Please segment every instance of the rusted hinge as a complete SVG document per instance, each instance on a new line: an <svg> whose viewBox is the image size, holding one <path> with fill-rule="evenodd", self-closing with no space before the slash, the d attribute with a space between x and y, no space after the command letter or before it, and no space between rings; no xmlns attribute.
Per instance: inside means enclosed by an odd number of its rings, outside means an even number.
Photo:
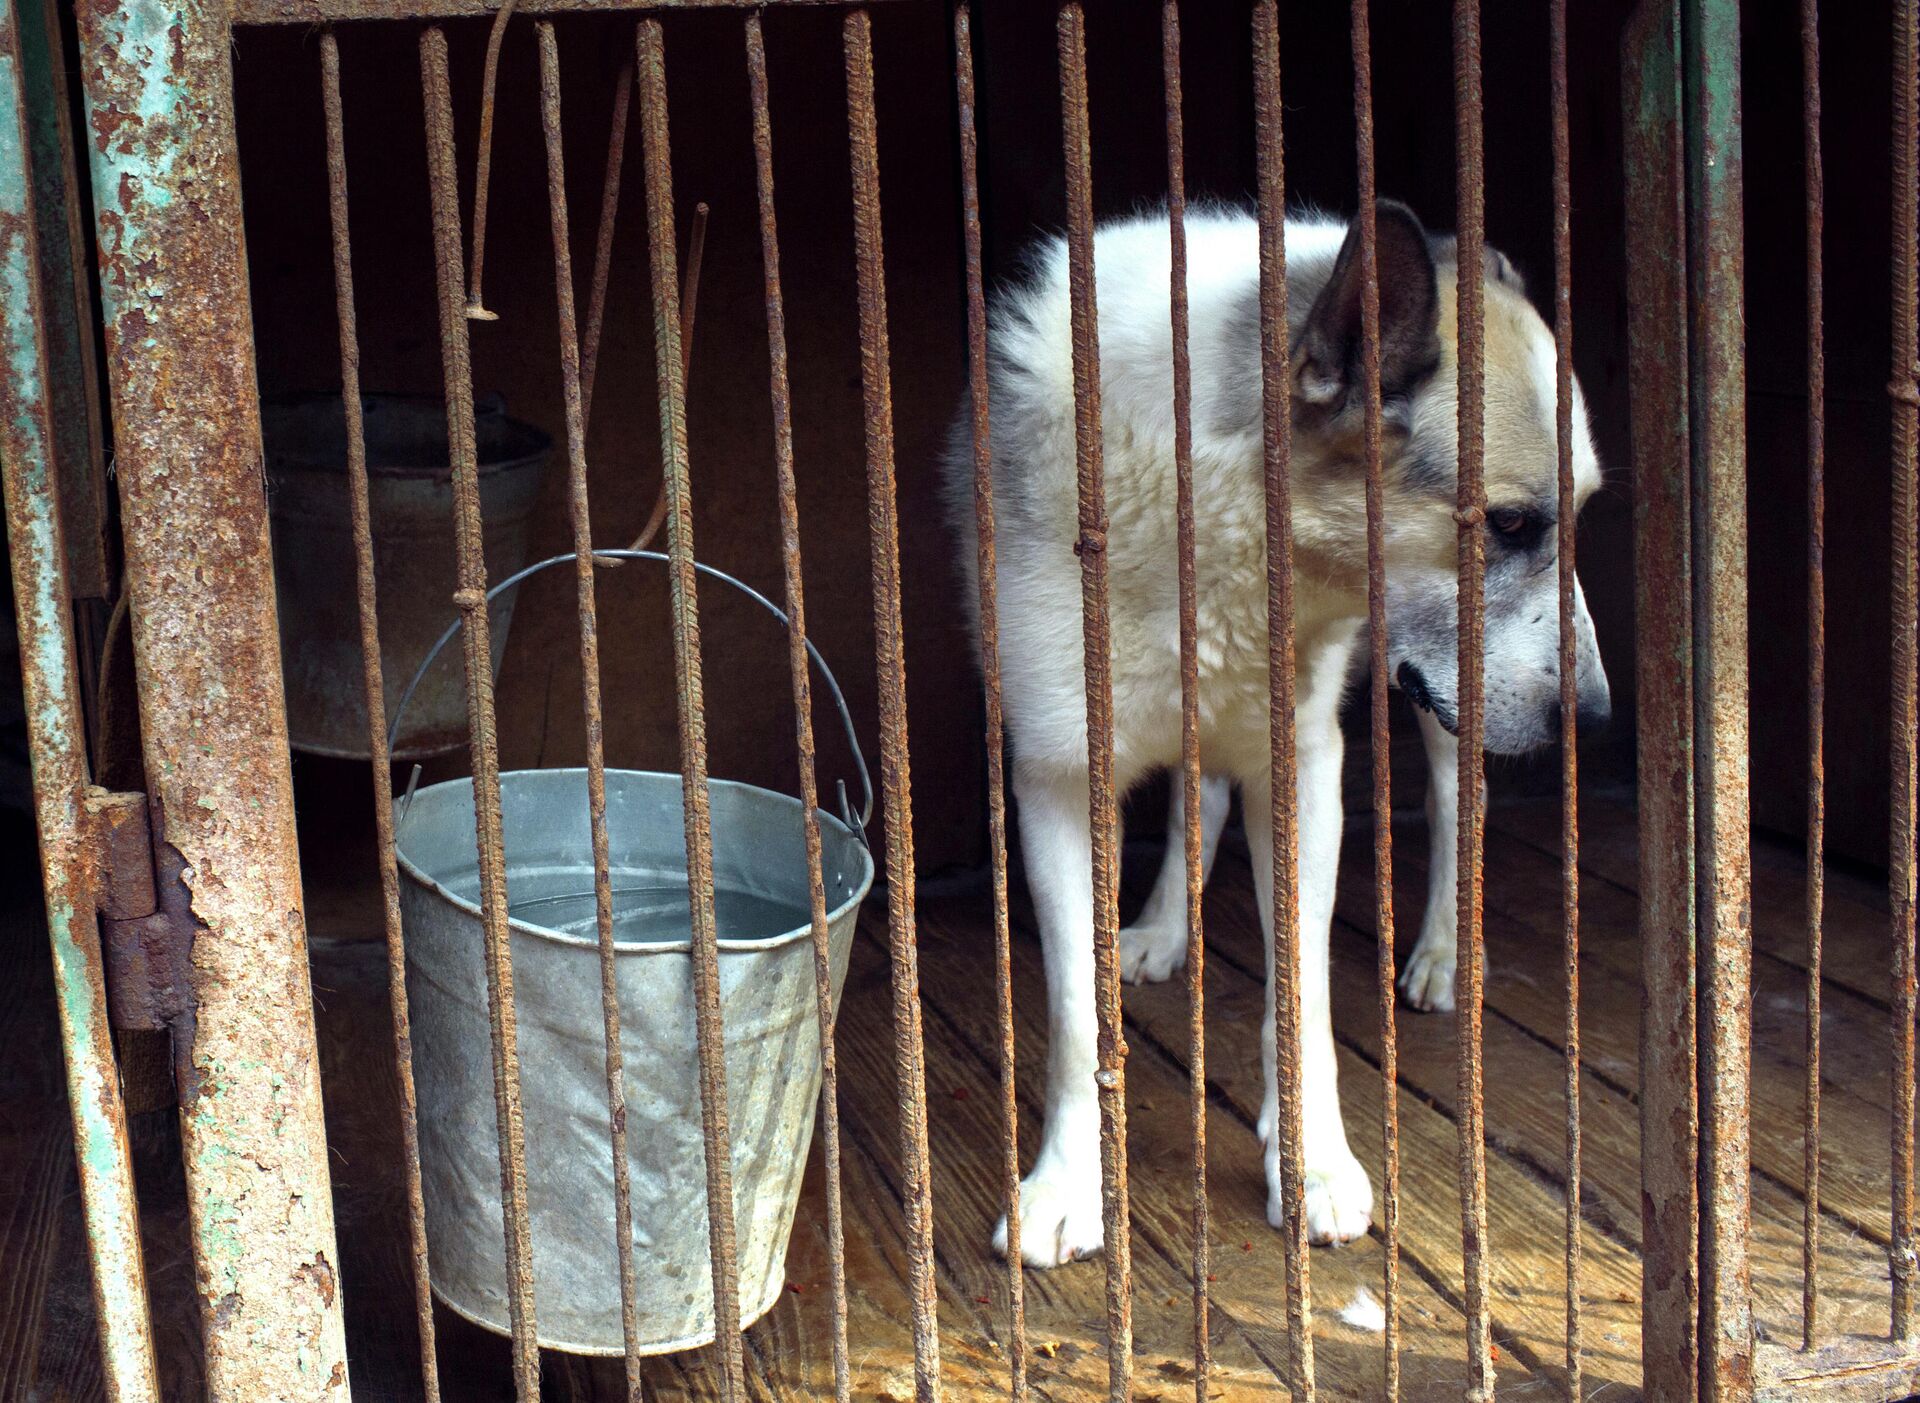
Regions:
<svg viewBox="0 0 1920 1403"><path fill-rule="evenodd" d="M118 1028L137 1031L172 1030L194 1012L191 950L198 923L192 914L190 893L183 879L185 860L171 845L154 842L154 826L147 795L94 790L87 804L94 819L100 872L99 899L110 1020Z"/></svg>

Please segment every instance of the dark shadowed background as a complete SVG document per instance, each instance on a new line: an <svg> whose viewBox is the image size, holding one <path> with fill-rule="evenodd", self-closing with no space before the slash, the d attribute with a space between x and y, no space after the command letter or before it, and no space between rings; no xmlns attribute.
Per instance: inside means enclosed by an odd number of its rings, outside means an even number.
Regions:
<svg viewBox="0 0 1920 1403"><path fill-rule="evenodd" d="M980 866L985 857L982 721L948 537L936 500L936 453L964 380L964 316L949 8L903 2L874 7L917 852L922 875ZM1880 72L1885 39L1836 12L1827 25L1830 598L1829 837L1839 854L1884 861L1887 536L1884 85L1836 82L1846 72ZM798 8L766 16L810 631L841 677L871 756L877 737L847 147L838 12ZM1804 805L1804 313L1797 29L1782 7L1752 6L1745 42L1755 818L1794 834ZM686 13L666 19L676 201L683 233L696 200L712 207L689 394L697 554L778 598L780 580L765 342L743 54L737 13ZM1575 350L1608 480L1581 521L1581 569L1617 700L1615 727L1584 750L1590 778L1631 779L1633 636L1617 5L1577 4L1570 38ZM267 394L338 386L318 90L315 34L292 28L242 33L234 59L261 382ZM352 25L341 32L365 387L440 391L414 25ZM476 388L561 438L553 284L531 21L513 21L501 66L485 289L499 322L472 325ZM1052 8L986 0L976 6L987 275L1009 275L1030 238L1064 219ZM660 467L637 131L629 156L589 454L597 544L626 544L653 502ZM1514 259L1543 303L1552 281L1546 9L1520 0L1488 0L1486 18L1487 235ZM1448 7L1413 0L1379 0L1373 22L1379 187L1446 229L1456 203ZM1089 3L1095 209L1119 214L1160 198L1165 178L1158 5ZM785 653L769 620L717 588L700 592L713 773L791 789L794 765ZM1282 5L1288 194L1292 202L1347 212L1354 201L1351 73L1344 6ZM579 763L584 755L571 577L558 570L524 587L500 684L502 760L509 767ZM609 759L624 766L675 768L677 749L664 579L654 566L603 575L601 613ZM1184 23L1188 183L1193 198L1250 199L1253 164L1249 45L1242 5L1189 5ZM560 21L574 255L585 294L615 75L631 48L632 21L580 15ZM463 196L469 204L485 22L450 25ZM536 557L569 548L560 458L545 481L533 531ZM1416 731L1397 713L1397 791L1406 804L1422 794ZM324 762L301 759L302 792L363 799L362 779L338 786ZM1495 767L1495 789L1552 785L1552 763ZM824 782L844 772L844 750L824 712L816 718ZM1155 826L1151 796L1132 810L1137 825ZM1362 735L1348 774L1365 774Z"/></svg>

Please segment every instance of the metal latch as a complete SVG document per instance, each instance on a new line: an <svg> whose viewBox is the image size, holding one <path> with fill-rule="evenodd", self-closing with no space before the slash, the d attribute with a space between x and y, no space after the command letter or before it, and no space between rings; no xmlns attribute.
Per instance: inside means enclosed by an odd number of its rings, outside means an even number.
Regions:
<svg viewBox="0 0 1920 1403"><path fill-rule="evenodd" d="M171 844L155 843L147 795L93 790L87 805L95 824L100 862L99 900L110 1021L118 1028L137 1031L170 1031L194 1012L191 947L199 925L192 912L190 893L184 881L185 859Z"/></svg>

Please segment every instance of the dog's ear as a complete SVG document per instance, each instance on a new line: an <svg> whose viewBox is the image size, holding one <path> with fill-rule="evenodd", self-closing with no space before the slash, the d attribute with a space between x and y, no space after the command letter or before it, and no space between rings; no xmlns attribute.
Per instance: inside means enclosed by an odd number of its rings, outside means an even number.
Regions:
<svg viewBox="0 0 1920 1403"><path fill-rule="evenodd" d="M1437 365L1439 359L1437 271L1427 234L1412 210L1399 202L1381 199L1375 205L1375 254L1379 300L1380 385L1383 398L1404 394ZM1362 389L1362 279L1360 233L1357 224L1348 232L1328 281L1313 305L1296 351L1296 390L1302 401L1336 410Z"/></svg>
<svg viewBox="0 0 1920 1403"><path fill-rule="evenodd" d="M1501 251L1490 246L1483 246L1484 272L1497 282L1514 290L1524 296L1529 296L1525 278L1511 260ZM1437 263L1445 268L1457 269L1458 255L1456 234L1435 236L1429 241Z"/></svg>

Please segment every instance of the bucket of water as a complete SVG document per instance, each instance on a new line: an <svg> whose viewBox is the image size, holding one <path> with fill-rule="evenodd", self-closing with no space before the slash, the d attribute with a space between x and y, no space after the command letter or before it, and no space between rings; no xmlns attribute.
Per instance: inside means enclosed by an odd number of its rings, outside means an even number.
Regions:
<svg viewBox="0 0 1920 1403"><path fill-rule="evenodd" d="M623 1352L598 937L586 770L505 772L500 782L538 1338L543 1346L590 1355ZM608 769L606 795L641 1352L662 1354L714 1340L680 775ZM808 868L799 800L747 784L710 781L714 889L742 1324L756 1319L777 1301L818 1098L820 1069ZM510 1332L498 1146L471 780L458 779L403 796L396 829L432 1288L448 1309L501 1334ZM864 810L818 814L835 1006L844 980L857 910L875 875L862 832L872 796L856 743ZM701 574L739 586L784 619L764 597L703 566ZM843 722L845 701L814 653ZM601 552L628 558L663 560L656 552Z"/></svg>

